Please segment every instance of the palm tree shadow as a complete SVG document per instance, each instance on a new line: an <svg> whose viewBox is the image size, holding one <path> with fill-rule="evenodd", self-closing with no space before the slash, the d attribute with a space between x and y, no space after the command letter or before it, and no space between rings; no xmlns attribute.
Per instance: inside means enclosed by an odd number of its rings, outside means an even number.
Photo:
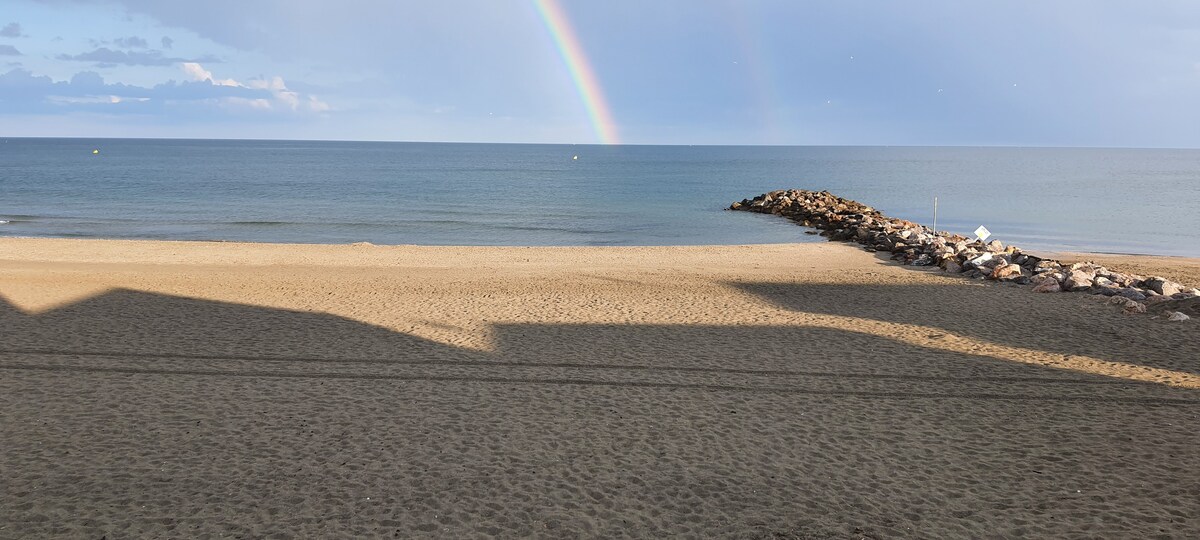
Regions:
<svg viewBox="0 0 1200 540"><path fill-rule="evenodd" d="M997 344L1070 356L1081 356L1195 374L1200 373L1200 343L1194 329L1157 325L1147 319L1131 319L1104 305L1083 315L1072 298L1038 297L1023 289L996 286L982 291L978 288L950 285L861 285L754 282L729 282L728 285L779 307L796 312L850 317L935 328ZM1058 302L1048 309L1028 309L1031 302Z"/></svg>

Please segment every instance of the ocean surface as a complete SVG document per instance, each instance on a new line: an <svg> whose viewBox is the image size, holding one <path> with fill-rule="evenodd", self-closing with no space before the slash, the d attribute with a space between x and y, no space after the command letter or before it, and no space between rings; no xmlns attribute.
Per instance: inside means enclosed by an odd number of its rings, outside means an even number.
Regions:
<svg viewBox="0 0 1200 540"><path fill-rule="evenodd" d="M890 215L932 224L934 196L939 199L938 228L967 234L983 224L999 239L1031 249L1200 256L1200 150L913 147L705 147L101 139L8 139L0 139L0 236L218 240L267 242L459 245L690 245L823 241L783 218L724 210L731 202L780 188L822 189L875 206Z"/></svg>

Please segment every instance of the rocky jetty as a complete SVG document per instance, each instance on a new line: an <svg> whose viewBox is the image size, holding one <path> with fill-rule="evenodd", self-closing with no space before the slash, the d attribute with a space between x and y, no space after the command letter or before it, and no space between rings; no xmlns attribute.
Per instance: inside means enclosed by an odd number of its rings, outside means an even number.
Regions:
<svg viewBox="0 0 1200 540"><path fill-rule="evenodd" d="M943 271L971 278L997 281L1029 286L1037 293L1083 292L1110 297L1109 301L1131 314L1149 312L1172 321L1187 320L1190 314L1200 314L1200 289L1185 286L1157 276L1148 277L1117 272L1093 263L1065 264L1025 253L1015 246L1006 246L997 239L986 243L960 235L934 230L916 223L886 216L872 207L822 191L778 190L732 204L728 209L779 215L816 230L833 241L857 242L870 251L891 253L892 259L907 265L940 267Z"/></svg>

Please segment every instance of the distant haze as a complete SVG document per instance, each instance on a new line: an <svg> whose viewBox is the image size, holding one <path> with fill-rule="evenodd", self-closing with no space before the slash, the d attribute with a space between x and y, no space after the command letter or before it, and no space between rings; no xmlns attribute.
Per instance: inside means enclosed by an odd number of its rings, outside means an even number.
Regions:
<svg viewBox="0 0 1200 540"><path fill-rule="evenodd" d="M1200 147L1200 3L1193 0L1136 2L1095 0L972 2L932 0L922 2L755 0L450 0L442 2L379 0L208 0L201 2L149 0L5 0L0 16L0 136L163 137L670 144L971 145Z"/></svg>

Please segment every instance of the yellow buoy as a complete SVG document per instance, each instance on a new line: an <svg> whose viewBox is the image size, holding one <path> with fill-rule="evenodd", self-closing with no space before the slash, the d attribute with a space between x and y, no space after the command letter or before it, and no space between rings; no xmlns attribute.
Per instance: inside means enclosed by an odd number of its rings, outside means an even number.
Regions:
<svg viewBox="0 0 1200 540"><path fill-rule="evenodd" d="M99 150L98 149L94 149L92 153L95 154L99 154Z"/></svg>

